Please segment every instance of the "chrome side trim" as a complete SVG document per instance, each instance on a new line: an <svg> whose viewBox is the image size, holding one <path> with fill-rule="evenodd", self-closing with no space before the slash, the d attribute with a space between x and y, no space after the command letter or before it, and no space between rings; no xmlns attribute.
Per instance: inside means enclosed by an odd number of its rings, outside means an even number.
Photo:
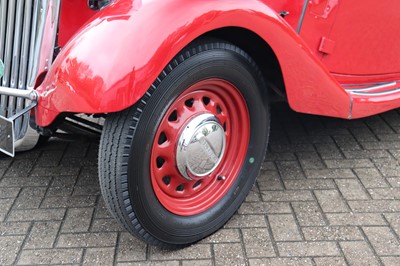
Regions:
<svg viewBox="0 0 400 266"><path fill-rule="evenodd" d="M382 89L388 87L396 86L397 82L391 82L387 83L384 83L377 85L372 86L363 88L356 88L358 89L350 88L345 88L346 91L353 92L366 92L375 90L380 89Z"/></svg>
<svg viewBox="0 0 400 266"><path fill-rule="evenodd" d="M375 96L383 96L398 93L400 92L400 88L395 88L397 89L393 89L385 91L376 92L360 91L353 91L349 92L353 95L368 96L372 97Z"/></svg>
<svg viewBox="0 0 400 266"><path fill-rule="evenodd" d="M304 0L304 3L302 11L298 24L297 29L296 28L297 33L300 33L302 25L304 20L308 5L309 1L308 0Z"/></svg>

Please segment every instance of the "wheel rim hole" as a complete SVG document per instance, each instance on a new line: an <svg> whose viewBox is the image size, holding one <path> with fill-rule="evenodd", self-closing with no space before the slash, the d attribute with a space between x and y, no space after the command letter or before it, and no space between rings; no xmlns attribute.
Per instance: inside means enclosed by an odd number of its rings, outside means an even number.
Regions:
<svg viewBox="0 0 400 266"><path fill-rule="evenodd" d="M224 131L226 132L226 123L224 123L223 126Z"/></svg>
<svg viewBox="0 0 400 266"><path fill-rule="evenodd" d="M181 192L184 190L184 184L181 184L177 186L176 191Z"/></svg>
<svg viewBox="0 0 400 266"><path fill-rule="evenodd" d="M199 180L195 182L192 187L193 187L193 189L197 187L201 184L201 180Z"/></svg>
<svg viewBox="0 0 400 266"><path fill-rule="evenodd" d="M177 112L175 109L170 115L168 118L168 121L173 122L173 121L177 121Z"/></svg>
<svg viewBox="0 0 400 266"><path fill-rule="evenodd" d="M171 181L171 177L169 176L165 176L162 178L162 182L163 181L165 185L169 185Z"/></svg>
<svg viewBox="0 0 400 266"><path fill-rule="evenodd" d="M204 97L202 98L204 105L206 105L207 106L210 102L210 98L208 97Z"/></svg>
<svg viewBox="0 0 400 266"><path fill-rule="evenodd" d="M157 167L160 168L164 165L165 161L163 158L159 157L157 157L156 162Z"/></svg>
<svg viewBox="0 0 400 266"><path fill-rule="evenodd" d="M192 98L190 99L189 99L185 101L185 105L190 108L192 107L194 103L194 99Z"/></svg>
<svg viewBox="0 0 400 266"><path fill-rule="evenodd" d="M162 132L159 137L158 142L159 146L160 145L166 142L167 140L166 134L163 132Z"/></svg>
<svg viewBox="0 0 400 266"><path fill-rule="evenodd" d="M217 113L220 114L222 113L222 110L220 106L218 104L216 108L217 109Z"/></svg>

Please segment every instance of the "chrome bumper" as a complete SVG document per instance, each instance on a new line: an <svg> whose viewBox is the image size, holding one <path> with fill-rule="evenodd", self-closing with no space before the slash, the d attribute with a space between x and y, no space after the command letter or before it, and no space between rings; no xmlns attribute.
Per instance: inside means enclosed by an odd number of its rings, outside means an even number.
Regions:
<svg viewBox="0 0 400 266"><path fill-rule="evenodd" d="M32 90L16 90L12 88L0 87L0 95L10 96L15 97L22 98L27 100L31 103L26 105L26 107L21 110L18 110L15 114L8 118L4 117L0 115L0 151L10 156L14 157L15 153L15 129L14 124L15 120L22 116L26 114L32 109L36 106L39 99L39 95L36 91Z"/></svg>

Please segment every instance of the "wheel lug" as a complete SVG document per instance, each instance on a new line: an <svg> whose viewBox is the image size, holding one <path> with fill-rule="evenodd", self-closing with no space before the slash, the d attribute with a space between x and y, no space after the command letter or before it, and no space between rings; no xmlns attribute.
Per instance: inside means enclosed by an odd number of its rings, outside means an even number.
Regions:
<svg viewBox="0 0 400 266"><path fill-rule="evenodd" d="M218 176L217 179L219 181L223 181L227 178L224 176Z"/></svg>

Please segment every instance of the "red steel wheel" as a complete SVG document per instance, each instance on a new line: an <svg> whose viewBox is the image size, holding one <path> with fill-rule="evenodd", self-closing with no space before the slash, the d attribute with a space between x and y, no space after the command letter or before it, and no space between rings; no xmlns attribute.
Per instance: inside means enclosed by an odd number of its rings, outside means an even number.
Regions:
<svg viewBox="0 0 400 266"><path fill-rule="evenodd" d="M200 240L221 228L238 209L253 186L266 152L269 127L269 114L265 83L258 67L246 52L228 42L204 39L195 41L174 57L154 81L142 98L133 106L125 110L107 115L99 147L99 173L102 192L106 205L118 222L131 233L150 244L168 248L179 248Z"/></svg>
<svg viewBox="0 0 400 266"><path fill-rule="evenodd" d="M151 178L154 191L162 205L171 212L180 215L186 216L198 214L208 209L221 199L233 184L242 166L247 150L250 131L249 115L245 100L238 89L227 81L213 78L201 81L193 85L183 92L172 104L168 109L159 126L153 144L151 158ZM216 129L214 135L202 136L203 144L199 140L193 141L186 147L180 147L179 141L182 135L187 134L186 138L191 139L206 129L210 125ZM217 120L195 130L188 126L191 122L199 118L203 120L214 116ZM178 160L182 160L187 172L180 172ZM177 153L182 149L186 149L186 153L179 159ZM192 169L191 165L197 165L197 169ZM195 149L197 154L192 154Z"/></svg>

